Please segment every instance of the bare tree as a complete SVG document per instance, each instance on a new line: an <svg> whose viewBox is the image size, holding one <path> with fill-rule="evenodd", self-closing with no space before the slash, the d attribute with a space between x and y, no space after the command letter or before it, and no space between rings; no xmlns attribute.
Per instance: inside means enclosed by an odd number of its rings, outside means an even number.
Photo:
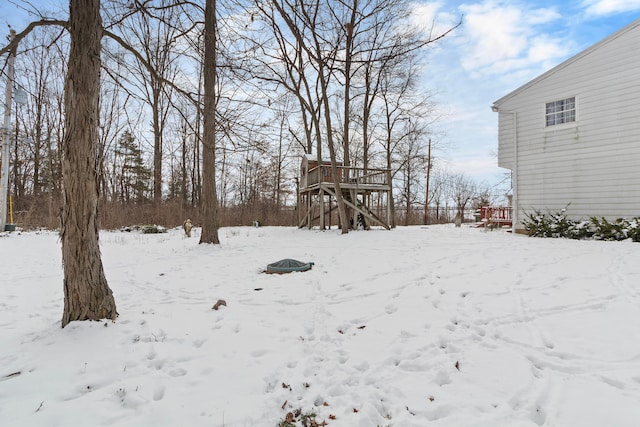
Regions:
<svg viewBox="0 0 640 427"><path fill-rule="evenodd" d="M395 177L403 163L394 162L394 156L405 143L410 142L416 137L416 133L422 136L426 135L433 106L428 96L416 96L415 90L417 75L417 69L414 64L406 64L401 68L388 68L381 77L378 90L382 105L381 109L384 122L380 142L384 150L386 168L392 170L391 174ZM391 203L392 219L395 223L395 203L392 197Z"/></svg>
<svg viewBox="0 0 640 427"><path fill-rule="evenodd" d="M179 199L183 210L190 206L193 206L193 193L195 189L193 176L194 170L190 167L193 163L196 147L199 143L198 134L197 111L198 109L186 102L178 101L178 109L180 112L180 117L173 126L173 137L179 144L170 147L171 163L169 185L169 199L175 198Z"/></svg>
<svg viewBox="0 0 640 427"><path fill-rule="evenodd" d="M114 201L118 199L117 170L117 158L118 140L126 128L133 129L139 128L140 115L131 116L128 111L139 111L140 109L133 105L132 98L123 86L122 77L127 74L125 70L125 54L122 50L104 43L105 54L102 61L102 69L107 72L101 73L100 120L100 129L98 149L98 158L100 174L100 184L101 208L107 201Z"/></svg>
<svg viewBox="0 0 640 427"><path fill-rule="evenodd" d="M162 193L162 182L168 183L170 197L191 200L183 208L200 207L204 229L202 237L217 243L217 228L233 209L246 207L247 215L257 216L257 210L286 208L293 186L289 177L298 161L289 161L300 151L332 158L335 193L344 234L351 224L345 202L351 196L339 188L346 176L338 165L391 165L398 170L400 149L408 140L405 123L417 114L430 115L428 108L416 108L421 100L403 95L417 92L415 86L402 87L401 79L413 73L416 55L431 39L429 34L411 29L409 23L410 4L405 0L351 0L307 2L247 0L221 3L168 0L144 1L113 0L102 5L104 42L102 68L100 129L97 156L101 220L113 220L107 204L117 193L117 170L123 167L115 151L118 137L126 127L132 129L143 159L154 159L156 202ZM55 113L63 111L52 96L50 105L31 106L13 136L23 141L27 135L32 143L15 147L14 155L28 160L15 163L14 184L21 198L50 189L60 192L60 151L55 138L60 138L63 126L55 123ZM202 18L206 8L213 11L213 31L205 44ZM236 13L229 8L244 4L249 14ZM151 108L140 108L145 102L159 107L154 116ZM294 95L293 102L282 103L287 92ZM365 195L362 203L367 206L376 200ZM58 50L68 39L52 41ZM119 51L106 41L112 40L121 46ZM206 114L206 138L201 131ZM38 138L32 138L38 128L44 130ZM383 149L375 149L377 141L384 141ZM132 30L142 29L137 39ZM48 19L36 25L50 25ZM45 132L52 128L51 139Z"/></svg>
<svg viewBox="0 0 640 427"><path fill-rule="evenodd" d="M13 48L36 27L51 25L64 26L69 32L71 42L64 91L65 121L65 131L62 143L63 161L63 208L61 214L61 226L62 256L64 271L64 307L61 325L65 326L71 321L82 320L115 319L117 315L115 301L104 274L98 241L98 183L96 155L98 140L101 37L103 33L99 0L69 0L69 21L51 20L42 20L29 24L25 30L18 34L9 45L0 50L0 55Z"/></svg>
<svg viewBox="0 0 640 427"><path fill-rule="evenodd" d="M280 3L280 0L272 0L272 4L296 40L298 48L303 50L310 60L317 76L318 86L317 94L324 113L324 127L326 144L329 150L335 195L343 235L349 232L349 223L340 183L340 174L338 170L334 132L330 101L331 96L330 89L330 80L332 73L332 69L339 47L335 42L331 43L332 29L325 33L329 18L329 11L322 9L319 4L300 4L296 7L290 9L287 1ZM298 22L294 21L293 16L299 18Z"/></svg>
<svg viewBox="0 0 640 427"><path fill-rule="evenodd" d="M367 170L370 158L369 152L371 131L375 103L379 100L379 94L382 77L396 69L402 69L405 64L411 64L419 53L419 49L443 36L433 39L418 28L410 24L410 4L405 0L349 0L339 2L333 14L341 25L344 33L340 39L344 41L344 53L338 60L338 66L333 69L344 89L343 128L343 139L346 143L344 148L347 160L349 155L350 125L353 113L350 103L356 98L362 98L359 114L361 130L363 167Z"/></svg>
<svg viewBox="0 0 640 427"><path fill-rule="evenodd" d="M443 206L446 202L447 192L447 187L450 180L450 176L446 171L436 170L431 173L428 197L428 204L434 206L434 209L430 210L430 216L434 217L436 223L440 223L442 211Z"/></svg>
<svg viewBox="0 0 640 427"><path fill-rule="evenodd" d="M64 159L63 164L64 198L61 233L64 274L64 310L62 320L62 327L75 320L115 319L118 315L114 298L104 273L98 241L98 186L96 150L98 141L100 65L102 28L100 13L100 0L70 0L70 10L68 27L71 43L65 89L65 136L63 142Z"/></svg>
<svg viewBox="0 0 640 427"><path fill-rule="evenodd" d="M173 81L177 74L175 63L176 59L175 48L178 40L181 35L178 31L178 9L172 5L173 0L162 0L155 5L149 7L154 10L154 17L144 9L123 21L123 38L131 46L136 48L144 59L144 63L137 61L137 68L131 79L145 101L151 108L151 120L153 140L153 202L157 207L162 200L163 178L163 155L164 135L171 106L169 99L172 95L172 86L166 83Z"/></svg>
<svg viewBox="0 0 640 427"><path fill-rule="evenodd" d="M204 107L203 111L204 121L204 128L202 146L202 156L203 160L202 173L203 188L201 209L202 215L202 229L200 243L219 244L217 217L218 217L217 207L216 180L215 172L216 146L216 52L217 41L216 18L216 0L206 0L204 15L205 20L204 80Z"/></svg>
<svg viewBox="0 0 640 427"><path fill-rule="evenodd" d="M419 128L419 124L417 120L409 118L405 124L406 130L402 131L406 136L394 155L397 165L394 173L401 178L402 185L401 190L398 196L405 209L404 226L410 225L413 208L422 194L421 179L427 161L427 157L425 151L426 147L424 139L425 129Z"/></svg>
<svg viewBox="0 0 640 427"><path fill-rule="evenodd" d="M41 189L42 179L41 175L42 159L44 148L44 135L45 131L44 126L47 103L45 99L46 85L46 81L50 79L49 73L51 72L50 62L47 57L48 50L42 49L34 49L23 55L23 61L25 61L26 71L31 74L34 84L34 108L27 111L33 112L33 115L30 126L25 126L25 132L29 127L32 130L31 137L26 139L32 143L33 161L33 168L32 172L33 184L33 196L39 196Z"/></svg>
<svg viewBox="0 0 640 427"><path fill-rule="evenodd" d="M28 95L22 98L24 102L15 103L15 126L12 136L12 150L10 162L12 168L11 177L15 210L29 211L30 217L39 219L46 225L54 225L58 222L53 220L59 212L53 208L60 203L61 176L60 171L59 147L61 139L57 132L62 126L62 110L59 106L64 82L64 57L57 46L64 44L65 39L60 37L60 28L42 27L42 31L32 32L24 36L17 51L14 86L17 92ZM48 200L49 211L46 210Z"/></svg>
<svg viewBox="0 0 640 427"><path fill-rule="evenodd" d="M282 106L276 110L275 116L277 124L277 136L274 138L277 142L275 153L272 153L272 170L275 172L272 178L273 186L273 194L272 199L275 200L276 208L279 210L283 203L283 187L284 173L288 156L293 150L293 143L287 130L291 128L289 122L289 117L287 105L289 97L284 97Z"/></svg>
<svg viewBox="0 0 640 427"><path fill-rule="evenodd" d="M463 173L459 173L451 176L450 186L451 198L453 201L456 208L457 214L460 218L464 218L464 212L469 203L476 195L476 189L477 187L474 181Z"/></svg>
<svg viewBox="0 0 640 427"><path fill-rule="evenodd" d="M315 88L317 81L317 76L309 64L309 59L296 37L292 38L286 26L282 22L275 8L269 7L270 3L256 1L255 6L266 23L266 28L257 24L255 29L248 37L249 44L254 47L251 51L255 54L254 62L257 66L251 70L256 79L261 82L265 82L269 85L265 90L270 90L267 101L267 109L273 105L272 97L279 97L283 89L294 96L298 104L299 119L302 124L301 128L304 133L304 138L299 137L295 132L290 131L291 136L295 138L307 154L315 151L318 162L322 161L322 152L321 109ZM295 26L303 26L298 17L293 13L290 18ZM259 34L269 34L270 42L261 38ZM292 114L296 111L291 103Z"/></svg>
<svg viewBox="0 0 640 427"><path fill-rule="evenodd" d="M472 200L472 206L474 209L478 209L482 207L492 206L496 198L495 195L495 190L496 189L485 183L477 184L475 194Z"/></svg>

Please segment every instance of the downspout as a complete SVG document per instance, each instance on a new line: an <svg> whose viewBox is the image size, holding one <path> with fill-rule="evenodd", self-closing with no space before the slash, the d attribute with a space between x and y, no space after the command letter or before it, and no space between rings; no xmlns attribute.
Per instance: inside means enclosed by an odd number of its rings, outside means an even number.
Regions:
<svg viewBox="0 0 640 427"><path fill-rule="evenodd" d="M493 112L511 114L513 118L513 146L514 160L512 174L512 186L513 192L512 205L512 233L516 234L516 225L518 222L518 148L517 125L518 127L517 118L517 111L511 110L500 110L499 107L494 104L491 108Z"/></svg>
<svg viewBox="0 0 640 427"><path fill-rule="evenodd" d="M512 232L516 234L516 225L518 222L518 213L519 209L518 200L518 153L517 122L517 112L512 110L513 118L513 133L514 155L514 175L512 179L513 193L512 221Z"/></svg>

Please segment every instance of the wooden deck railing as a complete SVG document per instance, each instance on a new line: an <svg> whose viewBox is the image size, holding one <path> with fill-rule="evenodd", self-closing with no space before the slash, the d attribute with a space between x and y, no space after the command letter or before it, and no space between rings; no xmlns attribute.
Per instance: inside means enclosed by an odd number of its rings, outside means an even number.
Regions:
<svg viewBox="0 0 640 427"><path fill-rule="evenodd" d="M501 225L510 225L512 222L512 207L508 206L489 206L485 207L480 207L480 217L481 221Z"/></svg>
<svg viewBox="0 0 640 427"><path fill-rule="evenodd" d="M340 183L356 185L375 185L380 186L389 185L389 169L377 169L339 166L338 168L339 180ZM328 165L322 165L310 169L308 172L307 187L321 183L334 183L332 168Z"/></svg>

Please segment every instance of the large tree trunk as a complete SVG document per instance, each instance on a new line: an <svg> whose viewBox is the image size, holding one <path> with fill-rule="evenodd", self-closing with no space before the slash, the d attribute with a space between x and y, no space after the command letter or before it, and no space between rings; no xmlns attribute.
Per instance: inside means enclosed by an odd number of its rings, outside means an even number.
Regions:
<svg viewBox="0 0 640 427"><path fill-rule="evenodd" d="M220 244L217 229L217 200L215 176L215 154L216 140L215 136L216 126L216 100L215 96L216 74L216 27L215 23L216 5L216 0L207 0L205 10L204 94L204 126L202 152L203 163L202 204L202 229L200 243Z"/></svg>
<svg viewBox="0 0 640 427"><path fill-rule="evenodd" d="M98 138L98 115L100 59L102 28L100 13L100 0L70 0L69 28L71 44L65 90L65 125L66 131L63 142L64 161L63 166L64 202L61 221L62 257L64 269L64 307L62 327L75 320L115 319L117 315L115 301L104 274L98 241L98 185L96 150Z"/></svg>
<svg viewBox="0 0 640 427"><path fill-rule="evenodd" d="M340 175L338 170L334 144L332 135L333 135L331 122L328 89L326 78L324 74L324 70L320 69L318 78L320 82L322 91L322 96L324 107L327 137L327 144L329 148L332 172L339 217L341 224L341 230L342 234L347 234L349 230L349 221L347 214L340 183ZM319 47L316 52L320 52Z"/></svg>

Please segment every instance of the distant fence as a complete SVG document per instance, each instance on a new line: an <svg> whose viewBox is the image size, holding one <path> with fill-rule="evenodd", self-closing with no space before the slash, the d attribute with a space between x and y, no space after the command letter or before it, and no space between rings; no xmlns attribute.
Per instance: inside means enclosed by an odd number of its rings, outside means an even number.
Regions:
<svg viewBox="0 0 640 427"><path fill-rule="evenodd" d="M395 206L395 214L396 224L401 225L407 224L410 225L420 225L424 224L424 207L411 208L407 213L407 208ZM454 207L430 207L428 213L427 224L440 224L453 223L458 209ZM465 209L463 222L472 222L476 221L473 209Z"/></svg>

